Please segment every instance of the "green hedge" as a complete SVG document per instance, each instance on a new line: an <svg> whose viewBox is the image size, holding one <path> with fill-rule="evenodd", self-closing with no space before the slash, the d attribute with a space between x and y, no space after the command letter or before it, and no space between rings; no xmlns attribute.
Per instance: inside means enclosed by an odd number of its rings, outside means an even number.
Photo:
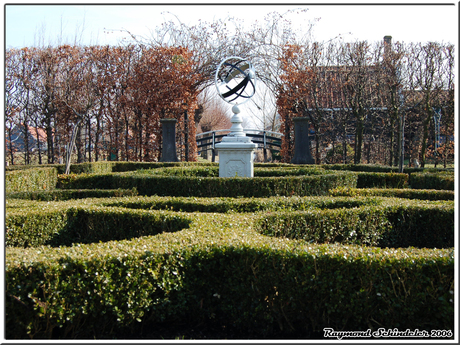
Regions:
<svg viewBox="0 0 460 345"><path fill-rule="evenodd" d="M368 206L355 209L315 210L291 212L278 212L261 216L256 226L257 230L265 235L295 239L299 239L316 243L331 243L356 244L385 247L406 247L449 248L454 246L454 210L453 203L449 202L438 204L413 204L401 205L399 201L393 203L397 205Z"/></svg>
<svg viewBox="0 0 460 345"><path fill-rule="evenodd" d="M288 196L297 195L301 196L312 195L326 195L328 190L341 186L356 187L357 176L353 173L339 172L335 174L304 176L278 177L240 178L185 177L179 176L158 176L138 173L59 175L58 188L71 189L111 189L120 188L125 189L136 188L140 195L181 196L210 197L224 196L229 197L255 197Z"/></svg>
<svg viewBox="0 0 460 345"><path fill-rule="evenodd" d="M149 175L175 176L190 177L219 177L219 167L215 165L193 166L189 166L181 165L183 166L164 167L138 171L139 173ZM334 173L334 171L328 171L315 166L305 167L292 167L288 166L284 167L268 167L254 166L254 177L276 177L299 176L324 175Z"/></svg>
<svg viewBox="0 0 460 345"><path fill-rule="evenodd" d="M351 197L362 196L371 196L394 197L411 199L426 200L454 200L455 196L454 191L440 190L436 190L410 189L406 188L402 189L386 189L372 188L366 189L340 187L329 191L331 196L347 196Z"/></svg>
<svg viewBox="0 0 460 345"><path fill-rule="evenodd" d="M57 178L57 172L56 168L34 168L32 169L5 171L5 193L36 191L48 190L56 188Z"/></svg>
<svg viewBox="0 0 460 345"><path fill-rule="evenodd" d="M242 217L216 215L208 217L208 223L181 233L163 235L155 240L151 237L133 240L75 246L67 248L7 249L5 272L6 302L5 329L7 339L44 338L127 338L141 330L153 329L161 324L194 325L215 322L221 326L233 327L253 338L266 338L293 333L302 338L327 326L339 330L360 330L388 328L432 330L437 329L454 330L453 284L454 280L454 261L450 250L392 249L369 248L360 246L319 245L283 241L250 235ZM243 222L234 228L233 234L215 227Z"/></svg>
<svg viewBox="0 0 460 345"><path fill-rule="evenodd" d="M111 190L89 189L80 189L76 190L66 189L58 189L50 191L19 192L15 193L10 193L6 194L6 198L15 199L23 199L41 201L52 201L76 199L93 198L119 197L124 196L134 196L138 194L136 189L134 188L132 189L119 189Z"/></svg>
<svg viewBox="0 0 460 345"><path fill-rule="evenodd" d="M389 173L367 172L356 173L358 174L357 188L404 188L408 185L409 175L405 174L397 173Z"/></svg>
<svg viewBox="0 0 460 345"><path fill-rule="evenodd" d="M366 164L322 164L321 167L328 170L341 170L361 172L365 172L386 173L391 173L398 172L398 168L387 166L382 165Z"/></svg>
<svg viewBox="0 0 460 345"><path fill-rule="evenodd" d="M114 164L112 170L114 172L122 172L142 170L163 168L174 167L178 168L183 167L181 168L190 167L197 167L210 166L208 167L217 166L218 168L218 163L206 162L113 162Z"/></svg>
<svg viewBox="0 0 460 345"><path fill-rule="evenodd" d="M199 198L177 197L166 197L150 196L152 197L132 198L125 198L106 200L101 200L101 205L106 206L132 208L136 209L171 210L182 212L191 212L246 213L279 211L283 210L285 211L316 209L353 208L372 205L379 205L384 201L377 198L365 198L323 197L293 197L251 198Z"/></svg>
<svg viewBox="0 0 460 345"><path fill-rule="evenodd" d="M47 209L36 208L28 211L11 211L7 213L5 221L5 246L34 247L42 245L59 246L69 246L75 243L87 243L125 239L156 234L163 232L170 232L179 231L189 226L190 220L184 215L163 211L150 211L92 206L70 207L66 205L55 204L55 206Z"/></svg>
<svg viewBox="0 0 460 345"><path fill-rule="evenodd" d="M7 199L5 221L6 231L5 242L6 246L20 246L24 247L44 245L58 246L63 245L69 245L73 242L84 243L95 241L106 241L152 234L164 231L176 231L188 226L187 215L180 213L164 214L156 212L152 214L145 210L192 212L247 213L298 210L350 208L381 204L382 200L374 198L346 198L314 197L302 198L298 197L280 198L199 198L169 197L128 197L93 199L85 199L83 203L78 200L63 202L33 203L32 201L12 199Z"/></svg>
<svg viewBox="0 0 460 345"><path fill-rule="evenodd" d="M344 170L360 172L370 172L391 173L395 173L399 172L399 168L382 165L370 164L323 164L318 166L322 167L321 168L329 170ZM404 167L404 173L410 174L414 173L427 172L431 173L444 172L452 172L452 168L424 168Z"/></svg>
<svg viewBox="0 0 460 345"><path fill-rule="evenodd" d="M414 173L410 175L410 182L411 188L418 189L425 189L448 190L454 190L455 186L454 181L454 172L433 173L427 172L428 173L422 172L424 173Z"/></svg>

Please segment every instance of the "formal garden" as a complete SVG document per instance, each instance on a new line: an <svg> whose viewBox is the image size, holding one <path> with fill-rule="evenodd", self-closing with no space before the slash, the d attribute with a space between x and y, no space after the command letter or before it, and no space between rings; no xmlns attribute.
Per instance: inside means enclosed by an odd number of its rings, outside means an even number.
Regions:
<svg viewBox="0 0 460 345"><path fill-rule="evenodd" d="M5 338L13 341L45 339L152 340L318 339L364 336L385 339L384 330L408 331L404 338L454 339L454 290L455 246L454 180L455 143L454 44L403 42L386 35L381 42L344 42L340 36L325 42L312 42L309 28L296 33L286 16L290 11L283 15L274 13L249 28L232 18L190 26L171 20L152 30L152 38L136 36L118 46L53 45L6 50L5 58Z"/></svg>
<svg viewBox="0 0 460 345"><path fill-rule="evenodd" d="M253 178L219 178L218 163L96 162L71 165L71 174L64 174L65 165L9 166L5 173L5 241L6 339L323 339L323 329L362 331L384 329L443 331L441 337L453 338L454 322L454 174L453 170L407 168L403 174L393 167L358 164L301 165L255 163Z"/></svg>

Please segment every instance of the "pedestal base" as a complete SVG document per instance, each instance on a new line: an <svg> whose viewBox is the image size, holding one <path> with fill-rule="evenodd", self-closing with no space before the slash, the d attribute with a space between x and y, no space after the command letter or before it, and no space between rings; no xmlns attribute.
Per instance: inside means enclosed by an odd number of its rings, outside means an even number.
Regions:
<svg viewBox="0 0 460 345"><path fill-rule="evenodd" d="M245 136L228 136L223 138L222 142L215 146L218 151L219 157L219 177L254 177L253 160L254 152L257 147L257 144L251 142L250 138Z"/></svg>

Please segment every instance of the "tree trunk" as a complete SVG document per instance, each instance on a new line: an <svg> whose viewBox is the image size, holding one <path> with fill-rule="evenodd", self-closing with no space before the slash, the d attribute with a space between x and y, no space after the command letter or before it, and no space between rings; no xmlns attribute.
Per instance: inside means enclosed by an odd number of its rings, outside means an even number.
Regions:
<svg viewBox="0 0 460 345"><path fill-rule="evenodd" d="M29 127L26 121L24 121L23 127L24 145L24 164L26 165L30 164L29 145L29 131L28 129Z"/></svg>
<svg viewBox="0 0 460 345"><path fill-rule="evenodd" d="M394 151L394 120L392 116L390 119L390 129L389 148L389 154L388 165L391 166L393 165Z"/></svg>
<svg viewBox="0 0 460 345"><path fill-rule="evenodd" d="M67 148L66 157L66 167L65 174L69 174L70 172L71 159L71 155L73 151L75 144L75 140L77 135L78 129L80 125L81 119L79 119L74 126L73 130L72 131L71 139Z"/></svg>
<svg viewBox="0 0 460 345"><path fill-rule="evenodd" d="M48 164L54 164L54 146L53 133L51 123L51 118L50 116L46 116L46 126L47 144L47 148Z"/></svg>
<svg viewBox="0 0 460 345"><path fill-rule="evenodd" d="M347 138L346 127L344 123L343 128L343 137L342 148L343 154L342 152L343 158L343 164L347 164Z"/></svg>
<svg viewBox="0 0 460 345"><path fill-rule="evenodd" d="M11 160L11 164L14 165L14 150L12 140L11 131L11 127L8 131L9 142L10 154Z"/></svg>
<svg viewBox="0 0 460 345"><path fill-rule="evenodd" d="M38 126L36 126L37 145L38 155L39 161L38 165L39 163L41 166L42 162L41 151L41 147L39 137Z"/></svg>
<svg viewBox="0 0 460 345"><path fill-rule="evenodd" d="M82 147L81 132L81 126L78 126L76 136L76 141L75 139L76 144L77 154L77 163L82 163L83 161Z"/></svg>
<svg viewBox="0 0 460 345"><path fill-rule="evenodd" d="M359 164L361 163L362 151L363 131L363 121L362 117L360 117L357 122L356 134L355 139L355 157L354 164Z"/></svg>
<svg viewBox="0 0 460 345"><path fill-rule="evenodd" d="M86 145L88 153L88 161L90 162L92 161L92 157L91 153L92 149L91 138L91 125L90 120L88 117L87 126L87 131L88 145ZM86 143L86 140L85 141Z"/></svg>
<svg viewBox="0 0 460 345"><path fill-rule="evenodd" d="M426 157L426 152L428 144L427 143L429 134L428 131L429 124L431 120L431 113L428 109L429 116L427 116L427 117L423 123L423 133L421 150L420 155L420 164L423 169L425 167Z"/></svg>

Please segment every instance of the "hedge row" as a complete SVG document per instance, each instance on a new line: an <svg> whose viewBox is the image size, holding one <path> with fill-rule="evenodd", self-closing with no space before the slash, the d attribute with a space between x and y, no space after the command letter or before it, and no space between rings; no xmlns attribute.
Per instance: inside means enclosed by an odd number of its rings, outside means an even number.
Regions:
<svg viewBox="0 0 460 345"><path fill-rule="evenodd" d="M145 170L143 169L138 173L168 176L207 177L219 177L219 166L210 166L206 165L204 166L197 166L165 167ZM334 173L334 171L327 171L316 166L302 167L293 167L289 166L281 167L268 167L254 166L254 177L275 177L298 176L302 176L321 175Z"/></svg>
<svg viewBox="0 0 460 345"><path fill-rule="evenodd" d="M42 247L37 249L7 248L5 270L6 310L5 323L6 337L11 339L40 338L128 338L165 323L182 325L216 323L239 331L251 338L269 338L283 334L295 334L300 339L327 326L339 330L362 330L384 328L432 330L440 329L454 330L454 258L450 249L383 249L359 246L319 245L262 236L248 229L253 220L246 215L197 214L190 228L184 231L130 240L58 248Z"/></svg>
<svg viewBox="0 0 460 345"><path fill-rule="evenodd" d="M269 177L247 178L224 178L169 176L158 176L135 173L59 175L58 187L65 189L111 189L120 188L125 189L136 188L140 195L215 197L221 196L232 197L253 197L322 195L326 195L328 190L341 186L356 187L357 177L354 173L338 172L334 174L314 176Z"/></svg>
<svg viewBox="0 0 460 345"><path fill-rule="evenodd" d="M417 173L413 172L409 175L392 172L393 168L367 165L336 165L304 166L268 164L255 164L255 177L319 176L333 174L341 170L343 174L347 170L355 171L358 176L357 188L405 188L410 184L411 188L422 189L454 190L454 173L449 171ZM113 172L130 171L139 171L135 175L158 175L188 177L218 177L218 165L214 163L205 163L183 162L173 163L96 162L71 165L71 170L74 174L85 175L90 174L107 175ZM6 171L5 184L7 193L29 191L37 191L45 189L53 189L56 184L55 172L62 173L65 165L48 165L48 168L41 168L21 169L15 166ZM95 188L83 185L75 188L80 189ZM112 189L121 188L114 185ZM63 177L64 181L70 177Z"/></svg>
<svg viewBox="0 0 460 345"><path fill-rule="evenodd" d="M400 169L397 167L393 167L381 165L369 164L323 164L319 167L329 170L344 170L360 172L369 172L392 173L397 173ZM421 172L428 172L432 173L443 172L453 172L453 169L449 168L421 168L407 167L403 169L405 173L409 174Z"/></svg>
<svg viewBox="0 0 460 345"><path fill-rule="evenodd" d="M218 166L218 163L196 162L127 162L105 161L99 161L97 162L92 162L71 164L70 169L70 173L80 174L81 173L104 173L117 172L134 171L144 169L151 169L169 167L203 166ZM58 174L65 174L65 164L43 164L41 165L12 165L4 168L8 171L26 170L36 168L51 167L57 169Z"/></svg>
<svg viewBox="0 0 460 345"><path fill-rule="evenodd" d="M10 171L5 171L5 193L21 192L25 191L36 190L45 190L54 189L57 183L57 170L54 168L33 168L33 169Z"/></svg>
<svg viewBox="0 0 460 345"><path fill-rule="evenodd" d="M362 196L371 196L392 197L423 200L454 200L455 196L454 191L442 190L411 189L405 188L401 189L397 188L367 188L369 189L355 188L340 187L329 191L330 196L347 196L351 197Z"/></svg>
<svg viewBox="0 0 460 345"><path fill-rule="evenodd" d="M114 199L110 198L87 200L85 206L76 201L71 203L59 202L32 206L22 201L15 203L10 200L7 204L6 227L6 246L68 245L74 241L85 243L93 241L105 241L157 233L164 231L178 231L186 225L189 216L183 212L255 213L259 212L263 213L254 225L257 230L265 235L286 237L320 243L363 244L361 245L400 247L408 246L445 248L454 246L454 209L452 201L424 202L418 201L370 197L327 197L259 198L195 198L173 197L125 197ZM161 210L182 212L176 213L157 214ZM178 220L177 227L170 222ZM148 210L155 210L151 215Z"/></svg>
<svg viewBox="0 0 460 345"><path fill-rule="evenodd" d="M315 210L288 212L277 212L262 216L257 223L256 229L264 235L299 239L316 243L332 243L355 244L384 247L392 247L449 248L454 246L454 208L452 202L441 204L410 204L402 205L398 203L376 206L369 206L353 209Z"/></svg>
<svg viewBox="0 0 460 345"><path fill-rule="evenodd" d="M357 188L404 188L408 186L409 175L401 173L389 173L367 172L356 173L358 174Z"/></svg>
<svg viewBox="0 0 460 345"><path fill-rule="evenodd" d="M382 200L374 198L346 198L314 197L302 198L298 197L282 198L205 198L159 197L130 197L91 199L85 199L83 203L79 201L39 203L25 200L7 200L5 223L6 229L5 242L6 246L21 246L25 247L43 245L69 245L74 241L81 243L96 241L104 241L156 233L164 231L175 231L179 230L187 225L187 216L182 213L172 213L178 217L155 213L149 217L149 212L140 210L155 210L189 212L215 212L224 213L269 212L283 210L297 210L347 208L382 204ZM181 220L175 225L171 222ZM112 226L113 232L109 233Z"/></svg>
<svg viewBox="0 0 460 345"><path fill-rule="evenodd" d="M358 177L357 188L373 188L377 187L384 188L402 188L408 185L409 175L389 172L385 173L373 172L362 172L357 173ZM299 176L321 176L336 173L336 170L326 170L317 166L293 167L254 167L254 177L276 177ZM148 175L170 176L193 177L219 177L219 170L217 166L192 167L183 166L181 167L170 167L145 170L140 171L140 173Z"/></svg>
<svg viewBox="0 0 460 345"><path fill-rule="evenodd" d="M172 210L182 212L204 212L209 213L213 212L224 213L245 213L300 210L319 209L354 208L363 206L378 205L382 204L383 199L375 198L364 198L326 197L322 196L318 197L283 197L261 198L198 198L176 197L165 197L152 196L148 197L141 197L125 198L106 200L101 200L99 204L103 206L120 207L138 209L163 210Z"/></svg>
<svg viewBox="0 0 460 345"><path fill-rule="evenodd" d="M120 197L125 196L134 196L138 195L137 191L134 187L133 189L116 189L112 190L96 189L79 189L75 190L69 189L58 189L47 191L39 191L25 192L9 193L4 196L10 199L23 199L41 201L53 201L77 199L92 198Z"/></svg>
<svg viewBox="0 0 460 345"><path fill-rule="evenodd" d="M59 246L70 246L75 243L90 243L95 242L128 239L136 237L152 235L164 232L174 232L189 227L190 221L185 215L163 211L152 212L140 210L91 206L70 207L57 204L52 208L45 209L35 208L26 212L19 210L8 212L5 218L5 246L34 247L42 245Z"/></svg>
<svg viewBox="0 0 460 345"><path fill-rule="evenodd" d="M411 174L410 178L410 182L411 188L418 189L425 189L448 190L454 190L455 186L454 181L454 173L452 172L436 173L424 172L422 173L415 173Z"/></svg>

